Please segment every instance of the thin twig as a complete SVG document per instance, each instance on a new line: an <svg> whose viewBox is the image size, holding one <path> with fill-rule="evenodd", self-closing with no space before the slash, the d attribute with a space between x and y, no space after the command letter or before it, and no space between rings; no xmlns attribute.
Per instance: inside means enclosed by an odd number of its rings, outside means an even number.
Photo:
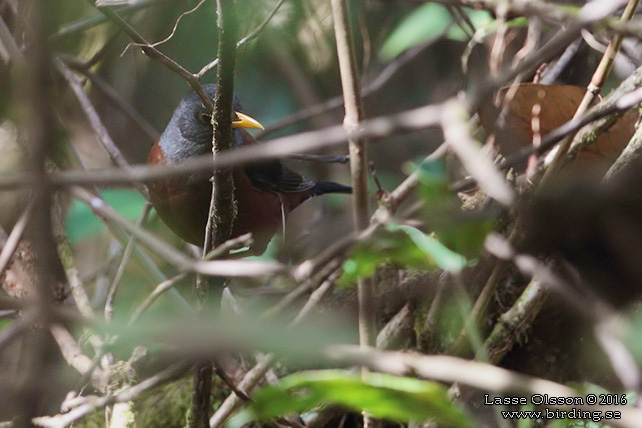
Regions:
<svg viewBox="0 0 642 428"><path fill-rule="evenodd" d="M88 18L84 18L75 22L63 26L53 34L50 37L51 40L73 35L85 31L109 21L105 15L95 15ZM120 15L125 16L132 14L137 11L168 1L166 0L141 0L120 8L116 9Z"/></svg>
<svg viewBox="0 0 642 428"><path fill-rule="evenodd" d="M22 238L33 213L33 205L29 203L22 214L17 221L3 246L0 255L0 276L1 278L10 262Z"/></svg>
<svg viewBox="0 0 642 428"><path fill-rule="evenodd" d="M362 98L365 99L376 93L382 88L406 66L416 59L421 57L428 49L435 44L434 40L419 45L410 49L402 54L387 66L369 83L362 89ZM341 95L315 105L304 108L269 125L257 137L259 140L272 133L305 120L339 108L343 106L343 96Z"/></svg>
<svg viewBox="0 0 642 428"><path fill-rule="evenodd" d="M330 274L327 278L310 296L308 300L291 323L290 325L294 326L298 324L311 313L312 309L317 306L323 297L331 291L342 272L341 268L336 270Z"/></svg>
<svg viewBox="0 0 642 428"><path fill-rule="evenodd" d="M76 69L90 80L101 93L104 94L111 103L124 114L154 143L159 138L160 134L135 108L119 95L115 89L100 76L87 68L80 67Z"/></svg>
<svg viewBox="0 0 642 428"><path fill-rule="evenodd" d="M196 173L211 173L212 168L227 168L261 160L277 159L296 153L307 152L342 145L348 140L348 135L342 126L338 125L314 131L306 132L273 140L269 143L240 147L228 153L220 153L215 160L208 156L186 161L176 165L134 165L125 170L117 168L108 168L93 170L89 173L82 171L67 171L50 173L52 184L61 186L73 184L86 184L119 185L170 178L178 178L187 172ZM350 135L356 138L383 138L391 135L417 131L436 126L440 123L442 104L432 104L396 114L364 121L361 127ZM0 189L31 185L34 181L29 175L17 173L0 175Z"/></svg>
<svg viewBox="0 0 642 428"><path fill-rule="evenodd" d="M262 355L257 364L249 371L246 374L237 387L248 395L252 390L263 378L272 366L275 361L274 354L263 356ZM297 322L292 322L289 327L292 327L299 324L310 314L312 310L333 287L334 281L329 279L319 286L318 291L313 292L308 301L303 307L295 318ZM220 427L238 407L243 401L234 393L228 396L210 420L210 428ZM338 271L331 275L339 274Z"/></svg>
<svg viewBox="0 0 642 428"><path fill-rule="evenodd" d="M11 32L7 26L3 18L0 16L0 43L6 50L8 54L10 59L15 63L20 66L24 65L25 58L23 54L18 47L14 38Z"/></svg>
<svg viewBox="0 0 642 428"><path fill-rule="evenodd" d="M85 375L92 371L92 378L97 379L102 376L102 369L93 366L92 360L90 358L83 354L82 350L66 327L58 324L54 324L50 326L50 331L57 343L63 356L69 365L71 367L78 371L81 375Z"/></svg>
<svg viewBox="0 0 642 428"><path fill-rule="evenodd" d="M66 413L53 416L46 416L34 418L32 421L36 425L47 428L60 428L71 424L92 413L109 405L116 403L128 402L137 398L147 391L174 380L183 375L188 368L187 363L178 363L149 378L135 385L128 387L116 394L93 399L88 399L85 403Z"/></svg>
<svg viewBox="0 0 642 428"><path fill-rule="evenodd" d="M400 339L404 337L409 337L413 330L413 312L409 303L406 303L380 331L377 336L376 345L377 349L391 349L400 342Z"/></svg>
<svg viewBox="0 0 642 428"><path fill-rule="evenodd" d="M635 161L639 160L642 153L642 126L638 126L637 130L623 151L606 173L603 180L606 181L610 180L621 172L623 171ZM642 94L642 88L640 88L636 91Z"/></svg>
<svg viewBox="0 0 642 428"><path fill-rule="evenodd" d="M620 49L624 35L618 34L614 35L595 72L584 96L574 115L573 120L583 115L599 94L614 64L616 56ZM545 163L546 170L541 180L542 185L549 183L567 152L572 142L572 136L569 135L545 157ZM640 0L629 0L626 8L620 19L621 22L630 21L637 10Z"/></svg>
<svg viewBox="0 0 642 428"><path fill-rule="evenodd" d="M247 373L238 385L237 388L243 391L247 394L260 382L272 366L275 360L274 355L266 355ZM233 391L224 401L212 416L209 421L210 428L216 428L222 426L229 417L238 407L243 402Z"/></svg>
<svg viewBox="0 0 642 428"><path fill-rule="evenodd" d="M95 133L115 164L121 168L125 169L129 168L129 164L125 159L120 150L112 139L102 122L97 112L91 103L80 82L67 66L61 61L57 59L56 66L60 72L67 81L79 102L89 121ZM148 193L146 188L139 183L134 186L144 197L148 199Z"/></svg>
<svg viewBox="0 0 642 428"><path fill-rule="evenodd" d="M249 42L257 37L272 19L279 9L285 0L279 0L273 8L268 15L259 26L242 38L236 43L236 48L238 49ZM217 66L219 62L219 58L215 59L203 67L196 75L197 79L202 79L205 75L209 73L213 68Z"/></svg>
<svg viewBox="0 0 642 428"><path fill-rule="evenodd" d="M177 283L185 278L187 276L186 272L175 276L160 283L153 291L133 313L129 320L128 325L133 325L154 302L157 298L170 289ZM206 255L206 260L212 260L226 256L230 250L241 248L249 245L251 241L251 234L246 234L230 240L216 248Z"/></svg>
<svg viewBox="0 0 642 428"><path fill-rule="evenodd" d="M160 41L154 43L150 46L155 47L161 45L172 39L177 30L179 24L182 19L186 16L196 11L204 4L206 0L200 0L193 8L181 13L176 20L172 29L170 33L167 37Z"/></svg>
<svg viewBox="0 0 642 428"><path fill-rule="evenodd" d="M133 40L142 50L147 56L158 61L169 69L177 74L185 80L199 97L204 106L210 111L213 111L213 105L212 101L206 94L199 82L197 77L172 59L154 47L146 40L132 27L118 15L118 13L108 8L103 7L97 9L110 20L113 22Z"/></svg>
<svg viewBox="0 0 642 428"><path fill-rule="evenodd" d="M85 203L99 216L117 224L129 232L136 235L142 243L180 269L208 275L223 276L259 276L283 272L283 266L274 264L255 261L228 260L224 261L196 261L161 240L151 233L139 228L114 210L101 199L82 188L75 187L70 190L74 196Z"/></svg>
<svg viewBox="0 0 642 428"><path fill-rule="evenodd" d="M514 193L501 173L489 158L482 153L480 144L472 138L468 129L466 112L461 103L454 101L448 103L444 108L442 127L446 141L457 155L466 169L477 181L487 194L502 204L507 206L511 205L515 198Z"/></svg>
<svg viewBox="0 0 642 428"><path fill-rule="evenodd" d="M94 319L95 315L90 300L84 287L77 268L73 266L66 268L66 272L73 298L77 308L84 317L88 319ZM64 244L68 246L68 242ZM71 250L70 245L68 250Z"/></svg>
<svg viewBox="0 0 642 428"><path fill-rule="evenodd" d="M187 275L186 273L182 273L175 276L160 283L153 291L143 302L142 304L138 306L130 318L128 325L131 325L138 321L144 312L153 304L156 299L180 281L184 279Z"/></svg>
<svg viewBox="0 0 642 428"><path fill-rule="evenodd" d="M108 322L112 321L113 315L113 305L117 289L129 261L133 252L134 247L136 244L136 235L132 234L129 239L122 256L121 260L114 278L110 287L104 307L104 312L105 318ZM139 228L143 228L146 220L152 208L151 204L149 202L144 205L136 225Z"/></svg>

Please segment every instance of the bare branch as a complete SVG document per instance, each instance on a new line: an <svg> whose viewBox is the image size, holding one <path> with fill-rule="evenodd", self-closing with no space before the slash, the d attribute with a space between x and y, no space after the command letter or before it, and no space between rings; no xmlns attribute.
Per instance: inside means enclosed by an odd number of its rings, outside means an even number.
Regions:
<svg viewBox="0 0 642 428"><path fill-rule="evenodd" d="M32 210L33 204L28 204L25 210L16 223L3 245L0 255L0 276L1 278L10 262L24 234L26 228L31 218L33 209Z"/></svg>
<svg viewBox="0 0 642 428"><path fill-rule="evenodd" d="M279 0L277 3L264 20L258 27L238 41L236 44L236 48L238 49L252 40L258 37L258 36L263 30L271 20L283 4L285 0ZM207 74L215 67L219 64L219 59L218 57L206 65L196 74L197 79L201 79Z"/></svg>
<svg viewBox="0 0 642 428"><path fill-rule="evenodd" d="M85 203L99 216L117 224L129 232L136 235L141 242L170 262L180 269L213 276L260 276L284 272L284 267L280 265L253 261L240 261L236 260L220 261L196 261L175 249L147 231L140 229L116 212L101 199L94 196L82 188L75 187L71 189L73 195Z"/></svg>
<svg viewBox="0 0 642 428"><path fill-rule="evenodd" d="M111 168L93 170L89 173L78 171L57 172L50 174L52 183L58 185L85 184L120 185L138 182L169 178L176 178L188 172L210 173L213 168L219 169L232 167L252 162L281 158L293 153L309 152L323 148L341 145L348 141L348 135L341 125L326 128L271 140L269 143L240 147L227 153L220 153L215 160L208 156L186 161L177 165L132 165L126 170ZM441 123L442 104L432 104L396 114L364 121L359 129L349 135L358 138L383 138L391 135L417 131L436 126ZM33 180L28 174L0 174L0 188L13 188L23 185L31 185Z"/></svg>
<svg viewBox="0 0 642 428"><path fill-rule="evenodd" d="M47 428L59 428L69 425L99 409L103 408L114 403L120 403L132 401L140 396L145 392L176 379L183 375L187 369L187 365L183 363L179 363L174 365L155 375L135 385L129 387L116 394L98 398L89 399L83 404L75 408L64 414L48 417L50 416L36 417L32 421L35 425Z"/></svg>
<svg viewBox="0 0 642 428"><path fill-rule="evenodd" d="M209 111L213 111L213 102L208 98L200 84L197 77L172 59L154 47L138 33L114 11L106 7L98 8L100 12L113 22L131 38L142 50L146 55L158 61L184 79L198 96L203 104Z"/></svg>
<svg viewBox="0 0 642 428"><path fill-rule="evenodd" d="M57 59L56 64L58 69L68 82L71 88L88 118L93 129L114 163L121 168L125 169L129 168L129 164L125 159L120 150L112 139L86 94L80 82L67 66L61 61ZM138 183L136 186L139 192L148 199L148 194L147 189Z"/></svg>
<svg viewBox="0 0 642 428"><path fill-rule="evenodd" d="M136 235L132 234L127 243L115 276L109 289L104 308L104 312L105 318L108 322L112 320L113 316L113 304L118 286L133 252L134 247L136 244ZM142 228L152 208L151 204L148 201L144 206L136 225L138 228Z"/></svg>

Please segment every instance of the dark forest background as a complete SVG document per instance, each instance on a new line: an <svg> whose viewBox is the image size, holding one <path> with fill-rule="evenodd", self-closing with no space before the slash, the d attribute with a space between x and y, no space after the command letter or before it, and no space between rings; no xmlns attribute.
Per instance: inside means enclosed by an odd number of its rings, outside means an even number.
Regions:
<svg viewBox="0 0 642 428"><path fill-rule="evenodd" d="M0 0L0 271L0 427L342 426L475 427L640 426L640 308L642 236L639 113L642 79L642 22L636 14L639 1L526 1L286 0L120 1ZM266 126L252 135L279 153L346 156L349 144L367 144L367 207L342 194L312 199L296 210L262 255L229 257L227 246L212 264L202 260L199 249L181 241L161 221L146 200L146 156L191 85L159 52L191 73L192 84L216 83L216 68L203 69L218 56L217 6L235 8L239 42L234 67L234 90L246 112ZM280 156L288 166L310 178L360 186L354 164ZM340 62L353 59L361 95L356 101L363 112L356 133L341 127L345 115ZM572 411L575 416L510 420L501 411ZM343 4L350 28L346 41L336 39L337 16ZM579 398L573 404L532 400L536 395ZM352 59L337 54L338 42L354 45ZM503 396L525 398L525 403L486 403ZM210 280L212 291L205 299L198 282ZM367 215L367 226L355 227L354 216ZM228 265L233 274L208 273ZM551 148L562 152L551 164ZM275 156L267 149L255 159ZM585 99L587 86L598 96Z"/></svg>

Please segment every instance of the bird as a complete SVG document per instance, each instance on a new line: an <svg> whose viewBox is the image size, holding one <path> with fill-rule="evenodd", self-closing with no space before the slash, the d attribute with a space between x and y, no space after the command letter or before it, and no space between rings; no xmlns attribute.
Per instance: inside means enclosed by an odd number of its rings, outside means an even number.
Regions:
<svg viewBox="0 0 642 428"><path fill-rule="evenodd" d="M251 232L252 236L251 254L262 254L275 233L290 212L312 197L330 193L352 193L351 187L332 182L311 180L290 169L277 159L233 168L233 175L237 213L232 226L231 239ZM195 245L203 246L212 188L210 177L200 174L187 174L182 177L158 180L148 183L150 200L161 220L181 239ZM150 150L147 164L158 165L171 165L204 155L211 156L213 132L210 113L195 93L190 93L180 101L163 133ZM246 129L263 129L262 125L255 119L243 113L239 100L234 96L233 109L233 148L250 145L259 144ZM205 84L203 88L207 96L213 99L216 92L216 84Z"/></svg>

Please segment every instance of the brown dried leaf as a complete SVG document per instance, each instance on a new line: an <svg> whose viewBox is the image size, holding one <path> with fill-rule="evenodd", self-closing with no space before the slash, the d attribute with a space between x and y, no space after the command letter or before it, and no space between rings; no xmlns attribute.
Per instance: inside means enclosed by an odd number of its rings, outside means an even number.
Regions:
<svg viewBox="0 0 642 428"><path fill-rule="evenodd" d="M539 132L542 138L556 128L571 120L585 93L585 89L577 86L557 85L547 85L527 83L517 86L513 92L513 88L504 88L497 93L493 102L482 106L479 113L482 125L489 134L494 133L496 143L503 156L507 157L533 144L534 134L533 129L534 107L539 104ZM607 131L599 135L595 142L580 153L578 160L592 162L596 160L614 161L634 134L634 125L638 115L634 112L629 112L616 121ZM504 115L499 114L506 104Z"/></svg>

